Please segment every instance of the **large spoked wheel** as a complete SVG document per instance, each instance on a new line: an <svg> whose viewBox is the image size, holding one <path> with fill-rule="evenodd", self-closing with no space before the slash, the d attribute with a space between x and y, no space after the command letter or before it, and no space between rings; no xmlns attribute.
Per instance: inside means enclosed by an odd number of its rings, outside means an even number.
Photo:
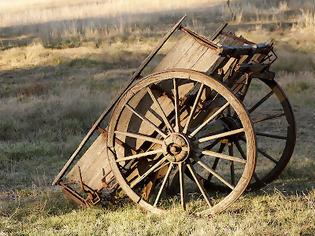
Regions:
<svg viewBox="0 0 315 236"><path fill-rule="evenodd" d="M253 122L257 141L257 156L255 173L253 174L253 178L248 186L248 190L255 190L265 186L279 176L288 163L293 153L296 137L296 129L294 115L289 101L281 87L273 80L264 80L255 78L251 82L250 86L243 101ZM245 158L243 147L246 139L240 135L238 137L229 137L226 143L219 142L213 149L217 149L221 153L228 153L234 150L239 153ZM211 175L209 175L206 185L211 189L228 190L226 186L214 183ZM232 121L238 118L232 115L225 121ZM219 161L218 157L213 168L219 166Z"/></svg>
<svg viewBox="0 0 315 236"><path fill-rule="evenodd" d="M203 214L213 214L223 211L241 195L249 183L255 168L256 148L255 135L251 121L241 102L221 83L201 73L189 70L179 69L153 74L148 76L139 81L123 95L113 111L109 124L108 147L108 155L113 172L122 189L132 200L147 210L158 213L170 208L177 204L181 204L184 209ZM235 137L240 135L244 138L244 159L242 156L222 154L211 149L220 139L223 143L226 137ZM229 192L218 194L205 190L204 181L210 173L215 179L229 188ZM235 113L239 121L232 127L225 124L225 113ZM212 166L216 157L226 164L224 168L214 170ZM200 156L205 156L202 161Z"/></svg>
<svg viewBox="0 0 315 236"><path fill-rule="evenodd" d="M254 190L263 187L278 177L287 165L293 153L296 140L296 129L295 120L292 108L286 95L276 81L272 80L253 79L246 96L244 100L244 103L247 108L255 128L257 140L257 163L255 173L249 188Z"/></svg>

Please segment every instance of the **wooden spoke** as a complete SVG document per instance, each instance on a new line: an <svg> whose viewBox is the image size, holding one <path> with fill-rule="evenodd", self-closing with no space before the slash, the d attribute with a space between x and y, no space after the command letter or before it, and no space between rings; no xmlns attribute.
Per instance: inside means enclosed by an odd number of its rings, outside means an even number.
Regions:
<svg viewBox="0 0 315 236"><path fill-rule="evenodd" d="M200 143L215 139L221 138L229 136L236 134L241 133L245 131L244 128L240 128L240 129L233 130L222 133L201 138L198 140Z"/></svg>
<svg viewBox="0 0 315 236"><path fill-rule="evenodd" d="M115 134L118 134L130 137L135 138L141 139L147 141L158 144L162 144L164 143L163 141L156 138L153 138L149 136L141 134L139 134L128 132L115 131Z"/></svg>
<svg viewBox="0 0 315 236"><path fill-rule="evenodd" d="M237 141L235 141L235 144L243 159L246 160L246 156L239 142Z"/></svg>
<svg viewBox="0 0 315 236"><path fill-rule="evenodd" d="M217 157L223 159L232 161L241 163L245 164L246 162L247 161L240 158L229 155L208 150L204 150L203 152L202 150L202 154L209 156Z"/></svg>
<svg viewBox="0 0 315 236"><path fill-rule="evenodd" d="M282 136L266 133L260 132L256 132L257 137L258 136L271 137L269 138L280 139L287 140L287 137L286 136Z"/></svg>
<svg viewBox="0 0 315 236"><path fill-rule="evenodd" d="M174 94L174 102L175 118L175 132L179 132L179 105L178 90L177 83L175 78L173 78Z"/></svg>
<svg viewBox="0 0 315 236"><path fill-rule="evenodd" d="M190 134L189 137L192 138L194 136L206 125L218 115L228 106L229 106L229 103L228 102L224 105L213 114L205 121Z"/></svg>
<svg viewBox="0 0 315 236"><path fill-rule="evenodd" d="M266 95L260 100L249 109L248 112L251 113L255 110L263 103L269 98L270 98L273 93L273 91L270 92Z"/></svg>
<svg viewBox="0 0 315 236"><path fill-rule="evenodd" d="M179 163L178 165L179 171L179 178L180 190L180 194L181 204L184 210L186 209L185 200L184 183L183 173L184 173L183 163Z"/></svg>
<svg viewBox="0 0 315 236"><path fill-rule="evenodd" d="M161 117L163 120L168 129L172 132L174 131L172 126L170 124L162 107L161 106L161 105L155 97L153 93L149 87L147 87L147 90L152 100L160 112Z"/></svg>
<svg viewBox="0 0 315 236"><path fill-rule="evenodd" d="M214 176L223 183L231 189L233 190L234 188L234 186L233 186L229 183L222 177L206 164L196 157L194 157L194 159L196 162L197 163L210 173L210 174Z"/></svg>
<svg viewBox="0 0 315 236"><path fill-rule="evenodd" d="M234 163L235 162L231 161L230 166L231 182L234 187L235 185L235 172ZM235 155L233 153L233 144L232 144L228 146L229 154L231 156Z"/></svg>
<svg viewBox="0 0 315 236"><path fill-rule="evenodd" d="M261 154L268 159L276 164L279 162L276 160L268 154L259 148L257 148L257 152Z"/></svg>
<svg viewBox="0 0 315 236"><path fill-rule="evenodd" d="M193 166L188 163L187 166L194 180L200 191L205 199L205 200L210 207L212 207L212 205L206 191L205 190L203 186L200 182L193 167Z"/></svg>
<svg viewBox="0 0 315 236"><path fill-rule="evenodd" d="M201 84L198 92L194 102L193 107L192 107L188 118L186 122L185 126L183 130L183 133L186 134L188 130L189 124L197 107L198 103L202 93L204 86L204 84Z"/></svg>
<svg viewBox="0 0 315 236"><path fill-rule="evenodd" d="M208 146L205 148L210 149L211 149L215 147L219 142L221 140L218 139L216 140Z"/></svg>
<svg viewBox="0 0 315 236"><path fill-rule="evenodd" d="M169 162L165 162L165 163L161 165L161 166L154 170L154 172L156 172L163 168L164 167L169 164ZM166 157L169 155L164 156Z"/></svg>
<svg viewBox="0 0 315 236"><path fill-rule="evenodd" d="M163 163L166 159L164 156L163 158L156 163L146 172L131 183L130 186L132 188L134 187L145 178L150 174Z"/></svg>
<svg viewBox="0 0 315 236"><path fill-rule="evenodd" d="M121 158L117 158L116 161L116 162L120 162L129 160L136 159L142 157L153 155L160 153L163 153L164 152L163 149L158 149L156 150L145 152L140 153L125 157Z"/></svg>
<svg viewBox="0 0 315 236"><path fill-rule="evenodd" d="M211 150L213 148L218 144L220 140L218 139L216 140L208 146L206 148ZM222 142L220 146L221 148L221 145L225 145L226 144L222 144ZM194 160L192 163L193 164L195 164ZM199 158L201 156L200 154ZM215 158L218 159L220 158ZM219 149L220 150L220 147Z"/></svg>
<svg viewBox="0 0 315 236"><path fill-rule="evenodd" d="M170 163L166 175L165 175L160 188L156 197L154 204L154 206L156 206L160 198L161 194L163 191L165 185L170 174L173 167L173 163Z"/></svg>
<svg viewBox="0 0 315 236"><path fill-rule="evenodd" d="M138 117L143 121L147 122L149 124L153 127L155 131L159 133L159 134L165 138L166 136L167 135L162 132L164 131L162 131L154 124L149 120L141 115L137 112L128 104L126 104L126 107Z"/></svg>
<svg viewBox="0 0 315 236"><path fill-rule="evenodd" d="M246 160L246 156L239 142L237 141L235 141L235 145L237 148L243 159ZM262 182L261 181L256 173L254 171L253 175L254 179L258 182Z"/></svg>
<svg viewBox="0 0 315 236"><path fill-rule="evenodd" d="M156 84L151 84L150 88L160 92L161 94L165 94L173 103L174 101L173 94L170 92L161 87L160 85Z"/></svg>
<svg viewBox="0 0 315 236"><path fill-rule="evenodd" d="M212 169L215 170L216 170L217 166L219 162L220 158L216 157L214 162L212 166ZM218 153L222 153L222 151L223 151L226 144L222 143L221 143L219 148ZM211 179L213 175L210 173L207 179L209 181L211 181Z"/></svg>
<svg viewBox="0 0 315 236"><path fill-rule="evenodd" d="M276 114L267 116L265 117L254 119L253 118L253 123L256 124L260 122L262 122L268 120L280 118L280 117L285 116L285 113L279 113L281 114Z"/></svg>
<svg viewBox="0 0 315 236"><path fill-rule="evenodd" d="M279 162L276 160L268 154L259 148L257 146L257 152L261 154L268 159L276 164ZM245 138L243 137L241 137L240 140L243 140L241 141L246 142Z"/></svg>

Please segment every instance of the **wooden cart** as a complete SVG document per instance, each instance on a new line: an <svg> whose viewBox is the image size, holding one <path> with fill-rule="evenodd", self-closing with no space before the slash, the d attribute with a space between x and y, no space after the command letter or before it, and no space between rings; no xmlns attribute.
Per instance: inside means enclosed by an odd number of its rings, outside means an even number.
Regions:
<svg viewBox="0 0 315 236"><path fill-rule="evenodd" d="M296 132L293 112L286 95L274 79L275 74L269 70L272 63L277 59L272 43L256 44L225 30L227 24L223 24L209 39L182 26L185 15L163 38L159 44L142 63L138 69L132 76L125 88L106 110L100 116L53 182L54 185L60 185L65 193L78 203L85 206L94 205L104 200L112 200L124 193L142 207L150 211L159 213L180 203L183 208L204 214L214 214L222 211L239 198L244 191L263 187L279 176L291 157L294 148ZM181 35L174 45L156 66L147 67L162 47L174 33ZM142 73L146 67L146 74Z"/></svg>

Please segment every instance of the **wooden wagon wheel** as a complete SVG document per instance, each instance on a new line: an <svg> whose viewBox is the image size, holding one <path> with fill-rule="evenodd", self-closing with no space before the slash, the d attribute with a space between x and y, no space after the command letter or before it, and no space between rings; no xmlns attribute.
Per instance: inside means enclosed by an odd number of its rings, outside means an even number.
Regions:
<svg viewBox="0 0 315 236"><path fill-rule="evenodd" d="M293 153L296 139L296 129L293 111L287 97L282 89L275 80L269 80L257 79L253 79L243 102L248 111L253 122L257 139L257 160L255 172L252 180L248 187L248 190L255 190L265 186L279 176L288 163ZM233 149L241 154L245 158L244 152L242 149L242 143L244 139L242 136L238 136L237 139L229 139L230 147L228 148L222 145L215 147L221 152L231 152ZM223 185L218 185L211 182L212 177L210 174L206 185L210 188L222 190L229 190ZM219 159L216 160L216 165L218 165Z"/></svg>
<svg viewBox="0 0 315 236"><path fill-rule="evenodd" d="M196 197L196 189L200 194L202 203L197 211L206 214L211 214L219 212L225 209L241 195L249 183L255 168L256 145L255 136L251 121L241 102L221 83L201 73L189 70L176 69L150 75L140 80L122 96L119 102L114 109L109 124L108 147L108 155L113 172L120 186L131 199L142 207L156 213L160 213L172 206L171 202L177 201L185 208L192 209L191 200ZM223 143L226 137L241 135L245 137L245 159L239 156L225 155L212 151L211 147L219 138ZM225 185L229 187L230 191L221 195L211 195L205 189L203 180L209 173ZM214 171L208 162L218 157L229 167L232 165L237 167L232 180L226 178L230 172L230 168ZM223 122L223 114L228 106L235 113L239 121L238 126L231 130ZM178 178L178 191L177 196L169 195L171 178ZM213 92L217 94L211 109L203 110L203 104ZM195 117L202 112L206 112L206 118L203 123L195 122ZM202 154L209 158L205 161L198 158ZM116 139L128 145L117 145ZM159 89L155 89L158 85Z"/></svg>
<svg viewBox="0 0 315 236"><path fill-rule="evenodd" d="M247 97L245 97L244 103L245 103L255 128L257 140L257 160L256 173L250 185L250 189L257 189L262 187L274 180L279 176L288 163L293 153L296 140L296 126L293 111L289 101L285 93L275 80L271 80L253 79L251 86L248 91ZM257 100L257 88L259 89L261 96ZM251 88L252 87L256 88L256 92Z"/></svg>

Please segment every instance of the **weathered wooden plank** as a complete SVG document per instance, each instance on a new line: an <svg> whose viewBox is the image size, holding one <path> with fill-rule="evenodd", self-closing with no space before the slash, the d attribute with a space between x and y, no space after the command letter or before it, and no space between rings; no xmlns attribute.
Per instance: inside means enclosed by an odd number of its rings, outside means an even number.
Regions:
<svg viewBox="0 0 315 236"><path fill-rule="evenodd" d="M213 49L209 48L206 51L199 59L192 68L193 69L202 72L207 72L216 61L221 58Z"/></svg>
<svg viewBox="0 0 315 236"><path fill-rule="evenodd" d="M154 70L154 72L161 71L166 69L175 68L181 68L192 69L209 74L213 73L218 67L224 66L227 61L225 57L220 57L216 51L208 47L201 43L192 36L187 34L185 34L173 47L162 60L159 64ZM215 42L223 45L234 46L238 46L243 44L243 42L239 41L235 38L223 35L219 35L215 41Z"/></svg>
<svg viewBox="0 0 315 236"><path fill-rule="evenodd" d="M107 142L107 138L105 134L101 133L93 143L78 161L68 173L65 177L67 181L74 182L80 184L80 171L81 173L82 179L84 183L94 190L102 189L103 185L102 180L104 176L104 173L109 175L105 178L108 182L113 176L109 163L106 157L107 155L107 148L106 144Z"/></svg>
<svg viewBox="0 0 315 236"><path fill-rule="evenodd" d="M155 68L153 71L154 72L165 70L171 68L175 68L175 66L178 62L183 56L196 42L192 37L188 35L184 35L181 39L176 42L175 44L167 54Z"/></svg>
<svg viewBox="0 0 315 236"><path fill-rule="evenodd" d="M197 41L195 39L195 43L192 46L181 58L175 66L175 68L194 69L194 66L207 50L208 48Z"/></svg>
<svg viewBox="0 0 315 236"><path fill-rule="evenodd" d="M173 47L162 60L157 67L153 70L154 72L161 71L166 69L175 68L179 68L192 69L203 72L206 72L215 61L219 58L216 52L212 49L201 43L190 35L185 34Z"/></svg>

